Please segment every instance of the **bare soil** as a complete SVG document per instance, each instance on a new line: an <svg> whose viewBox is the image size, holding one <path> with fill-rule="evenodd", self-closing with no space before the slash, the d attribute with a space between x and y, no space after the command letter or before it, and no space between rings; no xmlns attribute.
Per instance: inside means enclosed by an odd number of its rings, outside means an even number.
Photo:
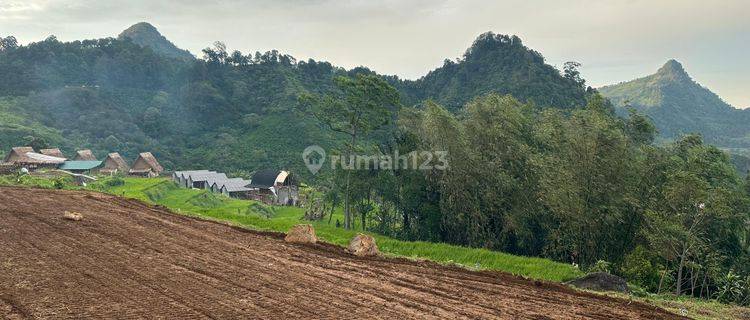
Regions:
<svg viewBox="0 0 750 320"><path fill-rule="evenodd" d="M305 318L423 319L428 318L575 319L677 319L676 315L646 304L577 291L559 284L529 280L499 272L477 272L433 263L380 257L355 257L339 247L328 244L292 244L284 242L282 234L258 232L174 214L163 208L99 193L0 187L0 318L16 319L35 318L75 319L82 318L217 318L221 319L254 318L276 319ZM65 210L79 212L86 218L79 222L63 219Z"/></svg>

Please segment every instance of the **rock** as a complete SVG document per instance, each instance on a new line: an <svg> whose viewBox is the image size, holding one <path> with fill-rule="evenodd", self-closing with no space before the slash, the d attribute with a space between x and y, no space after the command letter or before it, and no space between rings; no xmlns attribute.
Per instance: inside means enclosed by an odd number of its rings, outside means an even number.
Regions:
<svg viewBox="0 0 750 320"><path fill-rule="evenodd" d="M313 226L309 224L300 224L292 227L287 233L285 240L286 242L295 243L317 243L317 238Z"/></svg>
<svg viewBox="0 0 750 320"><path fill-rule="evenodd" d="M83 216L82 214L77 212L73 212L65 211L63 215L63 218L69 220L75 221L79 221L83 220Z"/></svg>
<svg viewBox="0 0 750 320"><path fill-rule="evenodd" d="M360 233L352 239L347 250L351 253L357 256L363 257L364 256L376 256L380 253L373 237Z"/></svg>
<svg viewBox="0 0 750 320"><path fill-rule="evenodd" d="M579 288L597 291L605 291L628 292L627 282L623 278L604 272L595 272L574 280L565 283Z"/></svg>

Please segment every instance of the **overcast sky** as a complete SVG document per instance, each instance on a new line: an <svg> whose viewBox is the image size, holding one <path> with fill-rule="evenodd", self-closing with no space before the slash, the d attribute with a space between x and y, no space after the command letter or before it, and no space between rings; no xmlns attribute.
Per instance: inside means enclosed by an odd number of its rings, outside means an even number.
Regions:
<svg viewBox="0 0 750 320"><path fill-rule="evenodd" d="M402 0L337 1L203 0L132 0L124 1L90 0L0 0L0 36L14 35L24 44L55 35L62 41L114 36L132 24L142 21L150 22L175 44L194 53L218 40L225 42L230 50L249 52L277 49L301 59L325 60L342 67L366 66L380 73L414 79L441 65L444 58L458 58L479 34L487 31L520 36L526 45L542 53L549 63L559 67L563 62L573 60L584 64L581 70L590 85L599 86L629 80L652 73L670 58L679 60L695 80L712 90L736 107L750 107L750 0L712 1L699 0L557 1Z"/></svg>

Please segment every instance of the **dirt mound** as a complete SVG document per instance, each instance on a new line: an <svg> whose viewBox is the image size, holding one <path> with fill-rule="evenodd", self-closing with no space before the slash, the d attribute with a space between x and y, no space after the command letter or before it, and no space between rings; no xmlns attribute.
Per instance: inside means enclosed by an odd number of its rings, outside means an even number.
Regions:
<svg viewBox="0 0 750 320"><path fill-rule="evenodd" d="M286 245L283 234L253 231L179 215L140 202L107 195L88 197L91 193L56 190L0 188L0 318L103 319L179 318L184 319L218 318L289 319L353 318L410 319L679 319L676 315L648 305L574 290L564 285L532 281L500 272L478 272L426 262L381 257L357 258L339 247L323 243L300 246ZM59 217L63 210L78 212L85 216L87 224L71 223Z"/></svg>
<svg viewBox="0 0 750 320"><path fill-rule="evenodd" d="M567 284L580 288L597 291L605 291L628 292L627 282L623 278L604 272L595 272L574 280L567 282Z"/></svg>
<svg viewBox="0 0 750 320"><path fill-rule="evenodd" d="M348 249L349 252L357 256L376 256L380 253L373 237L360 233L351 240Z"/></svg>
<svg viewBox="0 0 750 320"><path fill-rule="evenodd" d="M292 227L287 233L285 237L285 242L296 243L309 243L313 244L317 242L317 238L313 226L309 224L300 224Z"/></svg>
<svg viewBox="0 0 750 320"><path fill-rule="evenodd" d="M77 212L73 212L65 211L63 215L63 218L69 220L75 221L79 221L83 220L83 215Z"/></svg>

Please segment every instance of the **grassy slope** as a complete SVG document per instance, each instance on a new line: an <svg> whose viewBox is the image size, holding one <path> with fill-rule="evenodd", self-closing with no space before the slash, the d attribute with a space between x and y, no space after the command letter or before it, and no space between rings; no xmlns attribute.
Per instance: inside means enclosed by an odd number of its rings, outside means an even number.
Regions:
<svg viewBox="0 0 750 320"><path fill-rule="evenodd" d="M63 140L60 132L24 118L17 109L21 98L4 97L0 97L0 157L4 156L10 147L17 146L19 141L24 141L27 136L34 136L42 139L51 144L56 144Z"/></svg>
<svg viewBox="0 0 750 320"><path fill-rule="evenodd" d="M124 186L107 187L102 183L94 184L91 188L168 207L178 213L231 222L243 226L255 229L279 231L284 232L294 225L302 223L310 223L314 225L317 235L325 241L340 245L347 245L349 240L358 232L338 228L323 221L310 222L301 220L304 213L303 209L294 207L274 207L270 217L258 210L259 205L251 201L232 199L211 194L204 191L177 188L171 181L164 179L148 179L126 178ZM463 265L471 268L499 270L536 279L541 279L559 282L569 280L581 275L581 271L570 265L539 258L522 257L489 250L469 248L438 243L402 241L375 234L370 234L375 237L380 250L387 254Z"/></svg>

